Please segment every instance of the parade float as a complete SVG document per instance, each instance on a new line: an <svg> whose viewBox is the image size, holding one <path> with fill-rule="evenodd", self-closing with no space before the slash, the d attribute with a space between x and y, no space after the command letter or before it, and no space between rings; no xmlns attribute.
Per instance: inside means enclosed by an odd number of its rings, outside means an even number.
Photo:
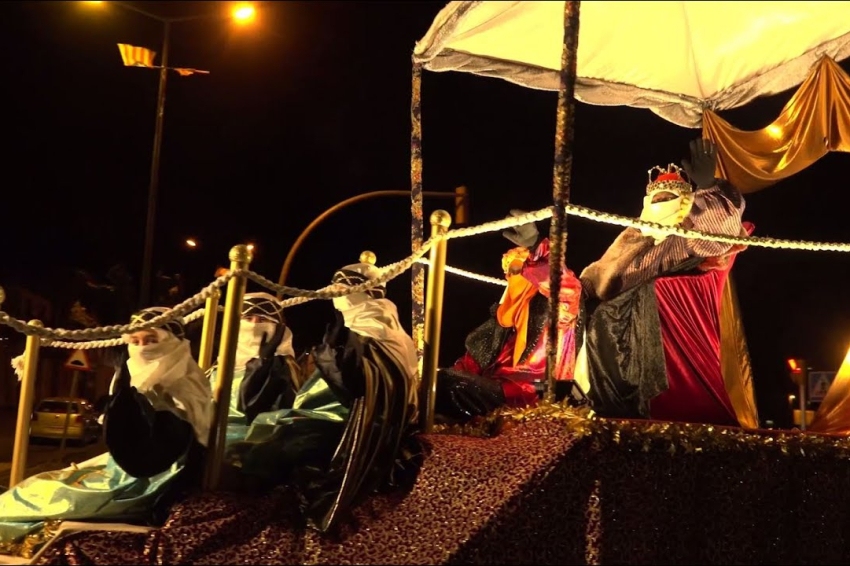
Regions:
<svg viewBox="0 0 850 566"><path fill-rule="evenodd" d="M145 324L73 331L45 328L0 314L0 322L29 336L21 367L22 380L12 485L23 479L26 463L26 435L39 347L96 348L120 345L119 334L166 322L171 317L204 318L200 366L211 366L220 288L227 286L219 354L220 383L214 392L217 410L204 493L179 502L161 528L80 523L46 524L39 535L3 547L21 562L48 564L320 563L325 564L478 564L841 563L850 559L846 538L850 500L842 488L848 480L850 352L807 432L760 430L750 401L752 384L743 344L734 353L737 385L739 427L597 418L588 411L553 402L552 382L538 408L502 411L461 430L441 430L433 424L433 403L448 241L552 217L552 255L559 261L565 256L566 215L622 226L647 227L647 223L580 207L569 201L574 102L641 107L683 127L699 128L720 147L719 173L746 193L764 188L805 168L829 151L850 151L850 79L835 62L850 56L849 2L452 2L444 8L414 50L412 117L413 255L386 267L382 282L413 269L413 335L420 345L426 454L411 489L373 495L333 534L321 534L302 525L295 493L283 487L257 496L222 491L218 477L239 313L248 281L285 296L284 307L340 296L340 289L305 290L279 286L250 270L250 253L244 245L231 250L231 269L195 296ZM559 93L553 207L518 217L450 231L447 213L432 214L432 237L423 238L420 85L423 70L468 72ZM774 122L759 131L739 131L715 113L797 86L797 91ZM849 252L849 244L803 242L756 236L733 238L650 224L665 234L769 248ZM734 332L734 295L730 292L716 319Z"/></svg>

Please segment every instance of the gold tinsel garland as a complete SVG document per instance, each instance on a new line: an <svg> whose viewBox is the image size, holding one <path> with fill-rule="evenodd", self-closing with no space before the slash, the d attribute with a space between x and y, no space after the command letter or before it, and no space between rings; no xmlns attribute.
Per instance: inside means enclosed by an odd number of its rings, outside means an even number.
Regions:
<svg viewBox="0 0 850 566"><path fill-rule="evenodd" d="M850 436L839 436L791 431L761 431L704 424L608 419L599 417L586 407L574 408L562 403L541 402L535 407L520 409L502 409L464 425L436 425L435 432L441 434L452 434L487 438L495 436L516 425L535 420L551 420L565 422L568 431L581 437L592 438L597 449L614 446L644 452L667 452L671 454L696 454L709 451L780 453L787 456L850 459Z"/></svg>
<svg viewBox="0 0 850 566"><path fill-rule="evenodd" d="M571 431L580 433L584 431L588 422L593 418L593 411L586 407L576 408L568 406L565 402L557 402L553 403L542 401L534 407L516 408L501 408L484 417L478 417L467 423L461 424L437 424L434 428L434 433L441 434L447 434L487 438L495 436L517 424L540 419L552 419L566 422Z"/></svg>
<svg viewBox="0 0 850 566"><path fill-rule="evenodd" d="M55 536L62 521L58 520L49 520L44 522L40 529L27 535L21 540L17 542L0 542L0 555L18 556L27 559L32 559L41 547Z"/></svg>

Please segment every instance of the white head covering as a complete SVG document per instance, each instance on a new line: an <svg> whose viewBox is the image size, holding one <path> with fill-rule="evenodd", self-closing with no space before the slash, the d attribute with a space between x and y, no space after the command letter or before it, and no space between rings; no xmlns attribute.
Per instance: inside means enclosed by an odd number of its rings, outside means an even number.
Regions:
<svg viewBox="0 0 850 566"><path fill-rule="evenodd" d="M691 185L681 174L681 170L675 164L669 164L666 170L659 166L649 170L649 181L644 199L640 220L667 226L675 226L680 224L689 213L693 204L693 191ZM662 243L668 236L650 228L640 228L643 235L653 238L657 244ZM653 202L654 197L660 193L676 195L672 198L658 202ZM652 175L656 172L659 174L654 181Z"/></svg>
<svg viewBox="0 0 850 566"><path fill-rule="evenodd" d="M189 341L182 337L182 323L165 325L170 330L154 329L158 339L157 343L142 345L130 344L130 335L124 335L123 340L128 343L129 358L127 364L131 379L130 384L150 400L156 410L169 410L192 425L197 439L203 445L207 444L213 411L211 385L191 354ZM160 307L153 307L133 316L133 321L149 319L168 310Z"/></svg>
<svg viewBox="0 0 850 566"><path fill-rule="evenodd" d="M346 327L359 335L372 338L407 372L412 385L411 389L414 403L419 381L416 347L412 339L402 328L398 319L397 307L393 302L385 298L385 286L381 285L372 288L365 292L351 294L333 299L334 306L342 314ZM359 263L340 268L334 275L332 283L347 286L354 286L380 276L380 270L371 264Z"/></svg>
<svg viewBox="0 0 850 566"><path fill-rule="evenodd" d="M243 315L239 328L235 365L237 369L244 368L250 360L258 357L264 334L269 341L274 334L278 324L283 324L282 308L276 298L268 293L259 292L246 294L244 298ZM295 353L292 345L293 337L291 330L285 327L282 340L274 355L295 357ZM252 317L254 316L260 317L260 322L248 322L244 317Z"/></svg>

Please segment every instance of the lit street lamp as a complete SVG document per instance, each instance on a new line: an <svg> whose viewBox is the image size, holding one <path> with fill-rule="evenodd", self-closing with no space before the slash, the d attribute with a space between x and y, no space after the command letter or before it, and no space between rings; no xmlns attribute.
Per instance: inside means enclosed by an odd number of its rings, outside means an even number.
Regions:
<svg viewBox="0 0 850 566"><path fill-rule="evenodd" d="M108 5L115 5L142 15L163 24L163 39L160 66L152 66L152 55L150 63L133 65L160 69L159 82L154 136L148 196L143 262L140 280L140 307L148 306L150 295L157 194L159 186L159 172L167 79L171 24L196 20L224 17L219 13L211 13L181 17L165 17L154 14L127 2L111 1ZM228 17L240 25L252 22L257 14L253 5L246 3L234 5ZM182 75L206 72L195 69L173 69ZM105 2L84 2L93 5L101 5ZM193 248L187 239L186 244Z"/></svg>
<svg viewBox="0 0 850 566"><path fill-rule="evenodd" d="M189 248L193 249L197 247L198 245L197 241L191 238L185 240L185 245Z"/></svg>

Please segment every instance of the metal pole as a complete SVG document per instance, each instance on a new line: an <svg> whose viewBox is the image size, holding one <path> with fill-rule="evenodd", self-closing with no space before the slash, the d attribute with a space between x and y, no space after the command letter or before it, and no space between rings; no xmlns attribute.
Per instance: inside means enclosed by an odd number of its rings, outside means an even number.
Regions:
<svg viewBox="0 0 850 566"><path fill-rule="evenodd" d="M801 381L799 385L800 418L800 431L807 431L807 416L808 394L808 368L804 366L802 370Z"/></svg>
<svg viewBox="0 0 850 566"><path fill-rule="evenodd" d="M13 487L25 479L29 444L29 436L35 391L35 384L37 377L39 352L41 343L38 336L27 336L23 364L23 375L21 380L17 419L10 476L9 488ZM39 320L33 320L28 323L33 326L43 326Z"/></svg>
<svg viewBox="0 0 850 566"><path fill-rule="evenodd" d="M211 367L214 345L214 337L216 329L218 310L220 297L220 293L217 289L206 300L199 355L199 366L205 372Z"/></svg>
<svg viewBox="0 0 850 566"><path fill-rule="evenodd" d="M167 80L171 22L163 21L163 38L156 118L148 196L144 252L140 284L140 308L149 307L151 288L152 268L157 196L159 185L159 172Z"/></svg>
<svg viewBox="0 0 850 566"><path fill-rule="evenodd" d="M59 455L57 459L61 466L64 459L67 443L67 437L73 403L75 404L73 400L77 397L77 393L80 374L80 370L74 370L72 379L71 390L69 396L70 399L66 405L66 413L62 437L60 443ZM86 440L84 431L83 441Z"/></svg>
<svg viewBox="0 0 850 566"><path fill-rule="evenodd" d="M544 400L551 402L555 400L555 375L558 362L559 340L559 328L560 286L567 244L567 220L565 208L570 200L570 191L575 112L575 89L579 26L580 1L565 1L564 6L564 35L557 112L553 180L553 213L550 226L550 253L549 258L550 276L549 319L546 350L547 384Z"/></svg>
<svg viewBox="0 0 850 566"><path fill-rule="evenodd" d="M432 432L434 424L435 404L439 359L447 245L447 240L441 238L430 250L430 266L427 273L427 280L425 306L425 343L420 392L421 390L422 420L423 430L426 434ZM431 237L446 234L451 223L451 217L447 211L438 210L430 215Z"/></svg>
<svg viewBox="0 0 850 566"><path fill-rule="evenodd" d="M228 414L230 402L238 335L245 291L247 286L247 278L243 275L236 275L229 281L226 294L219 350L215 390L213 391L214 401L214 415L207 447L207 459L203 484L206 490L215 490L218 486L224 456ZM231 249L229 255L231 272L237 272L248 268L252 259L251 253L247 245L237 245Z"/></svg>

